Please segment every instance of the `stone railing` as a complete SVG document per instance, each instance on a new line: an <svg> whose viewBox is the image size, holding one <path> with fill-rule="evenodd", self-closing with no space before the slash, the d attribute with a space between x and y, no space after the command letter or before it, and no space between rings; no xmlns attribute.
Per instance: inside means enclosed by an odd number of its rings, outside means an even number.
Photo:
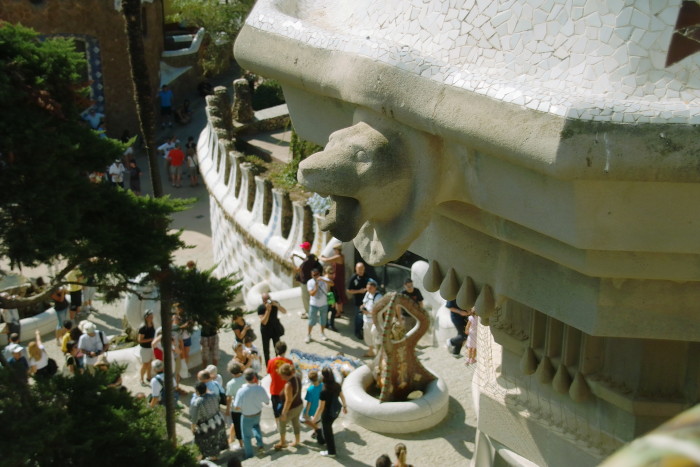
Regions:
<svg viewBox="0 0 700 467"><path fill-rule="evenodd" d="M230 104L224 87L218 87L213 96L208 96L206 108L208 123L200 135L198 143L198 153L200 172L210 194L213 251L218 275L238 272L241 276L245 293L255 285L265 282L271 291L287 289L294 285L291 255L296 250L301 255L298 245L304 241L312 242L312 251L319 254L331 237L318 228L319 218L315 217L305 203L291 200L288 191L274 188L268 179L253 174L252 165L243 160L243 155L234 149L230 111Z"/></svg>

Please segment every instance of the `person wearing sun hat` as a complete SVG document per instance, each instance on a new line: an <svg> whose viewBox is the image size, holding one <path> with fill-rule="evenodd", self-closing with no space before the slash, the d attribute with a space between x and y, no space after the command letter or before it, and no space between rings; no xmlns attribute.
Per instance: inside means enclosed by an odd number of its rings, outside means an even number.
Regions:
<svg viewBox="0 0 700 467"><path fill-rule="evenodd" d="M89 321L81 322L81 326L84 333L80 338L78 342L78 347L84 355L84 365L86 369L94 365L98 356L107 350L108 345L103 332L97 330L95 324Z"/></svg>
<svg viewBox="0 0 700 467"><path fill-rule="evenodd" d="M301 284L301 295L304 308L304 312L301 317L304 319L308 316L306 312L309 308L310 300L310 296L306 286L307 282L312 278L311 271L315 269L321 270L322 266L315 255L311 253L311 242L305 241L299 245L305 255L303 257L297 253L293 253L291 257L293 262L294 257L301 259L302 261L299 266L295 266L295 280Z"/></svg>
<svg viewBox="0 0 700 467"><path fill-rule="evenodd" d="M30 368L27 359L23 355L24 349L21 345L17 344L11 344L7 347L11 356L7 361L9 368L13 369L22 379L25 383L28 379L29 373Z"/></svg>

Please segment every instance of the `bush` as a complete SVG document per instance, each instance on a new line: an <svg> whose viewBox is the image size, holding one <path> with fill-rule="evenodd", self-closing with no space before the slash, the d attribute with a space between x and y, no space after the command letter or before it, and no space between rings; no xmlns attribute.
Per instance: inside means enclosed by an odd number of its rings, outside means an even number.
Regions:
<svg viewBox="0 0 700 467"><path fill-rule="evenodd" d="M175 447L166 439L163 414L146 406L145 399L136 399L126 391L106 386L113 375L100 372L68 378L57 375L47 381L38 381L32 385L19 385L9 369L0 367L0 429L2 458L0 464L49 467L54 466L99 466L147 465L153 467L198 465L191 446Z"/></svg>
<svg viewBox="0 0 700 467"><path fill-rule="evenodd" d="M254 155L245 155L242 159L243 162L251 163L251 174L254 176L259 175L267 171L267 165L263 159L258 156Z"/></svg>
<svg viewBox="0 0 700 467"><path fill-rule="evenodd" d="M258 85L254 92L252 105L254 110L260 110L286 103L281 86L277 81L270 79L265 81Z"/></svg>

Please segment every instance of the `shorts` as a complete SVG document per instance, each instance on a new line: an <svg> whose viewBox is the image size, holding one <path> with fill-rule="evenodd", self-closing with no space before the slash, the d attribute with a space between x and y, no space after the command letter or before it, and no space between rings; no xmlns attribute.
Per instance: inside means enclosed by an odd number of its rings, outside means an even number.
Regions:
<svg viewBox="0 0 700 467"><path fill-rule="evenodd" d="M95 287L84 286L82 292L83 298L85 302L92 301L96 291Z"/></svg>
<svg viewBox="0 0 700 467"><path fill-rule="evenodd" d="M168 106L169 107L161 107L161 115L164 116L170 116L172 113L172 107Z"/></svg>
<svg viewBox="0 0 700 467"><path fill-rule="evenodd" d="M183 345L186 347L191 347L192 343L192 338L190 337L183 339Z"/></svg>
<svg viewBox="0 0 700 467"><path fill-rule="evenodd" d="M71 301L70 308L72 310L77 310L82 304L82 290L79 290L74 292L70 292L70 303Z"/></svg>
<svg viewBox="0 0 700 467"><path fill-rule="evenodd" d="M155 358L154 355L153 349L149 346L148 348L140 346L140 357L142 364L149 363Z"/></svg>
<svg viewBox="0 0 700 467"><path fill-rule="evenodd" d="M200 344L201 342L201 354L202 360L206 360L207 362L218 361L219 355L219 338L218 334L210 337L201 337Z"/></svg>
<svg viewBox="0 0 700 467"><path fill-rule="evenodd" d="M182 165L176 166L171 165L171 174L174 176L181 176L182 172Z"/></svg>
<svg viewBox="0 0 700 467"><path fill-rule="evenodd" d="M319 322L319 313L320 315L320 322L323 327L325 327L327 322L328 309L328 305L318 306L310 305L309 310L308 325L312 327Z"/></svg>
<svg viewBox="0 0 700 467"><path fill-rule="evenodd" d="M67 318L67 314L68 308L66 308L62 310L55 310L57 318L57 324L56 328L57 330L62 328L63 327L63 323Z"/></svg>

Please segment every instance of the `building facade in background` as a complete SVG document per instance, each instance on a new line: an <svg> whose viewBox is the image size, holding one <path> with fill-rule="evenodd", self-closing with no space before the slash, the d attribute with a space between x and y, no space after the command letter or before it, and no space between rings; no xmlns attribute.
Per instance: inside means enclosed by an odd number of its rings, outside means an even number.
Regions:
<svg viewBox="0 0 700 467"><path fill-rule="evenodd" d="M0 20L29 27L35 30L43 37L64 37L72 39L76 45L76 49L85 55L87 63L84 73L84 81L90 84L90 98L100 113L104 114L108 135L117 138L127 129L131 135L138 133L138 121L133 94L124 22L121 10L121 2L117 0L8 0L0 2ZM144 0L142 4L144 46L152 82L154 96L159 86L160 58L163 48L163 6L161 0Z"/></svg>

